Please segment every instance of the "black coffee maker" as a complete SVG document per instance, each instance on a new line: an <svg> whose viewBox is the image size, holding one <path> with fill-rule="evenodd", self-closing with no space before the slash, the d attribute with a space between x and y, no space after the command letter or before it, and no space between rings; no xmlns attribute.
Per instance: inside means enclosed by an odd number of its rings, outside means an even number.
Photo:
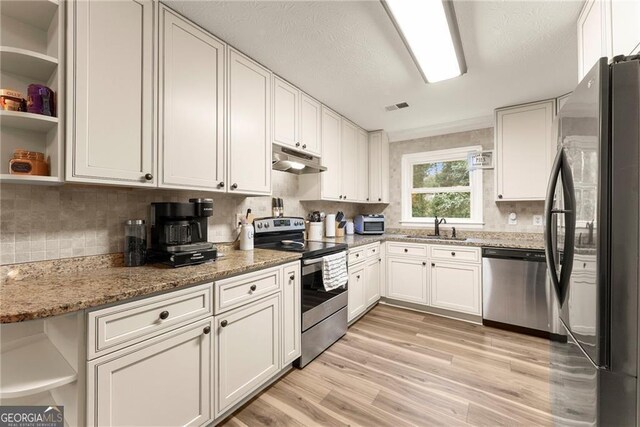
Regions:
<svg viewBox="0 0 640 427"><path fill-rule="evenodd" d="M213 216L213 199L190 199L188 203L166 202L151 204L151 241L150 260L154 262L161 262L174 267L197 264L216 259L217 251L213 243L207 241L208 217Z"/></svg>

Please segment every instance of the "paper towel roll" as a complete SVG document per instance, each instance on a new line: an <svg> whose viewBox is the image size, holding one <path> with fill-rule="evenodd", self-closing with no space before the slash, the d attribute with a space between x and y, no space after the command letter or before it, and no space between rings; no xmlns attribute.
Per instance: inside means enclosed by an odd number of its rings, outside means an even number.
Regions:
<svg viewBox="0 0 640 427"><path fill-rule="evenodd" d="M334 214L327 214L325 217L325 236L328 237L335 237L336 215Z"/></svg>

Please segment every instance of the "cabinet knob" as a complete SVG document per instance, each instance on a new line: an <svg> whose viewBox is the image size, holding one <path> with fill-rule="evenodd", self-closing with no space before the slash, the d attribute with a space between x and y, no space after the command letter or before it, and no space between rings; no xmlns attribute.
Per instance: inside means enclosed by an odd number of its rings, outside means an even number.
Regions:
<svg viewBox="0 0 640 427"><path fill-rule="evenodd" d="M360 275L357 275L357 279L359 280L360 279Z"/></svg>
<svg viewBox="0 0 640 427"><path fill-rule="evenodd" d="M305 145L304 143L302 146L303 149L306 149L307 147L306 143Z"/></svg>
<svg viewBox="0 0 640 427"><path fill-rule="evenodd" d="M405 253L408 253L408 249L406 247L404 250Z"/></svg>
<svg viewBox="0 0 640 427"><path fill-rule="evenodd" d="M431 263L431 266L434 267L436 266L435 263Z"/></svg>
<svg viewBox="0 0 640 427"><path fill-rule="evenodd" d="M383 261L381 260L383 259L379 258L379 262Z"/></svg>
<svg viewBox="0 0 640 427"><path fill-rule="evenodd" d="M381 198L378 198L378 201L381 201Z"/></svg>
<svg viewBox="0 0 640 427"><path fill-rule="evenodd" d="M235 190L235 189L239 188L238 187L237 183L233 183L235 184L232 184L231 189Z"/></svg>
<svg viewBox="0 0 640 427"><path fill-rule="evenodd" d="M583 263L583 268L586 268L587 264L585 263Z"/></svg>
<svg viewBox="0 0 640 427"><path fill-rule="evenodd" d="M340 194L339 199L342 199L343 196L341 195Z"/></svg>
<svg viewBox="0 0 640 427"><path fill-rule="evenodd" d="M356 258L357 258L361 255L359 253L356 253Z"/></svg>
<svg viewBox="0 0 640 427"><path fill-rule="evenodd" d="M291 274L293 275L290 275L289 279L291 280L289 281L294 281L295 279L295 275Z"/></svg>
<svg viewBox="0 0 640 427"><path fill-rule="evenodd" d="M218 185L219 188L224 188L225 184L224 182L220 182Z"/></svg>
<svg viewBox="0 0 640 427"><path fill-rule="evenodd" d="M457 254L455 252L451 252L451 255L454 256Z"/></svg>
<svg viewBox="0 0 640 427"><path fill-rule="evenodd" d="M206 326L203 330L204 335L205 334L209 334L211 330L211 327L210 326Z"/></svg>
<svg viewBox="0 0 640 427"><path fill-rule="evenodd" d="M346 201L347 197L345 194L343 197Z"/></svg>
<svg viewBox="0 0 640 427"><path fill-rule="evenodd" d="M258 287L254 284L250 286L250 289L252 292L256 290L257 288Z"/></svg>
<svg viewBox="0 0 640 427"><path fill-rule="evenodd" d="M160 313L159 318L163 320L167 319L169 316L169 312L165 310Z"/></svg>
<svg viewBox="0 0 640 427"><path fill-rule="evenodd" d="M153 175L150 173L146 173L144 177L147 181L149 181L153 180Z"/></svg>
<svg viewBox="0 0 640 427"><path fill-rule="evenodd" d="M366 201L369 201L369 198L367 196Z"/></svg>
<svg viewBox="0 0 640 427"><path fill-rule="evenodd" d="M300 147L300 143L298 141L295 145L296 147Z"/></svg>
<svg viewBox="0 0 640 427"><path fill-rule="evenodd" d="M422 265L425 266L426 266L427 263L426 262L422 262Z"/></svg>
<svg viewBox="0 0 640 427"><path fill-rule="evenodd" d="M501 199L503 198L503 195L502 194L498 194L498 198Z"/></svg>
<svg viewBox="0 0 640 427"><path fill-rule="evenodd" d="M228 323L227 320L222 320L220 324L221 327L226 327Z"/></svg>

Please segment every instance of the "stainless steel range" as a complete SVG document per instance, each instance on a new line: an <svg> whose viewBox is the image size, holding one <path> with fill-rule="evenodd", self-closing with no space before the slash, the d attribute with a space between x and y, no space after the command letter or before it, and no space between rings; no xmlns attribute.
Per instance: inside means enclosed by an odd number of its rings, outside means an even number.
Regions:
<svg viewBox="0 0 640 427"><path fill-rule="evenodd" d="M277 218L262 218L254 220L255 235L254 240L255 247L259 248L301 253L302 289L301 295L302 317L302 327L301 356L294 365L301 368L305 366L346 333L347 327L347 286L329 291L325 290L323 283L322 262L324 256L348 250L347 245L327 242L309 241L304 241L305 219L296 217L281 217Z"/></svg>

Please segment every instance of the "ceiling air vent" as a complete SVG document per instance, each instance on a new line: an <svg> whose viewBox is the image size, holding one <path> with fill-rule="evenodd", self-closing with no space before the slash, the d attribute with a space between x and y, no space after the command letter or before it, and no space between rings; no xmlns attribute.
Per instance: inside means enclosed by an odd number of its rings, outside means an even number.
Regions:
<svg viewBox="0 0 640 427"><path fill-rule="evenodd" d="M393 104L385 107L385 110L388 111L392 111L404 108L406 108L410 105L406 102L400 102L402 103Z"/></svg>

